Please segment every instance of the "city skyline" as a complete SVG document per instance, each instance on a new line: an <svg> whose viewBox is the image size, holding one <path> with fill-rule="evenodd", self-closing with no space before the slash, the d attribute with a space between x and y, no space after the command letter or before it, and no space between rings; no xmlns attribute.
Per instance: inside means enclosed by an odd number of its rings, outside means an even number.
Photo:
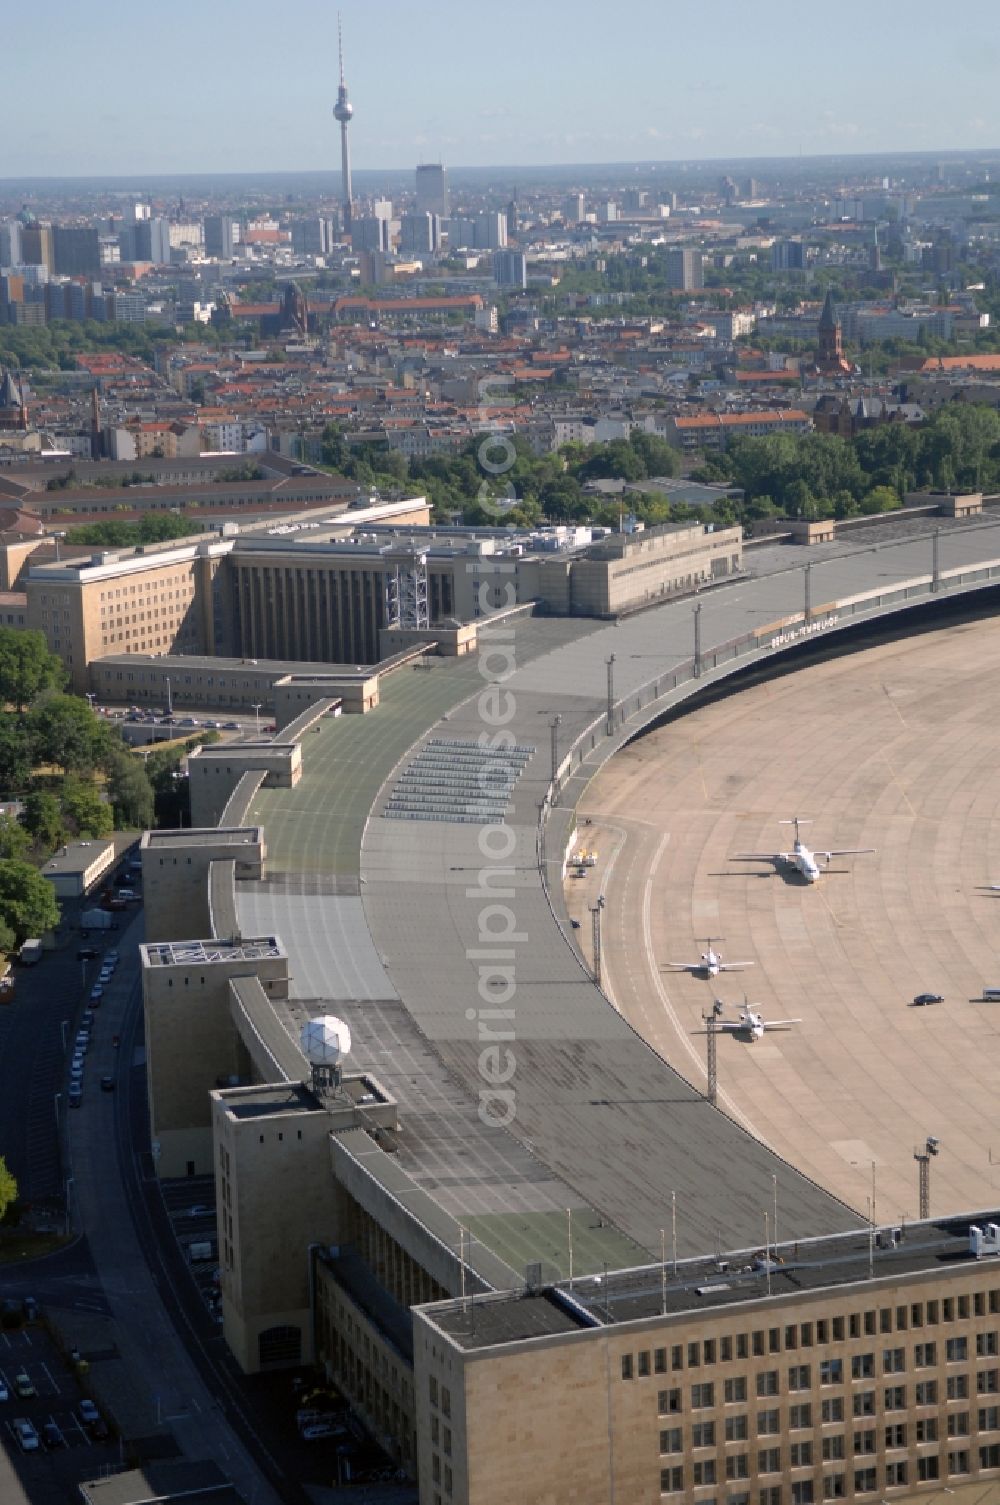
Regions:
<svg viewBox="0 0 1000 1505"><path fill-rule="evenodd" d="M982 0L967 6L959 34L929 0L914 0L902 29L891 12L871 14L856 0L839 7L834 28L787 2L772 0L750 16L733 0L723 0L715 16L730 45L706 58L704 23L694 11L635 0L627 27L610 33L596 0L538 10L516 0L505 9L505 30L450 0L419 16L395 0L376 12L351 0L341 8L352 100L362 121L351 130L354 169L392 172L428 159L481 168L854 153L988 150L1000 143L1000 111L988 87L1000 58L1000 17ZM8 107L22 127L5 160L5 177L111 176L176 172L315 171L339 168L338 130L332 115L338 82L337 13L308 0L296 0L282 12L286 47L273 41L273 12L250 0L220 30L223 49L192 52L205 15L182 0L166 33L152 14L129 13L128 25L93 31L67 0L53 0L51 33L63 37L59 50L43 47L37 25L25 11L12 16L8 53L19 61L8 80ZM126 83L95 98L92 81L110 76ZM141 80L142 110L134 110L128 79L134 69Z"/></svg>

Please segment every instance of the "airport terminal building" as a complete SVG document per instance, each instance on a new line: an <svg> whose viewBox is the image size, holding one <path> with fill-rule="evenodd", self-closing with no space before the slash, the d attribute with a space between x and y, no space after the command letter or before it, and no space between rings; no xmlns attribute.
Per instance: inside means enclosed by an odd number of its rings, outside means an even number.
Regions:
<svg viewBox="0 0 1000 1505"><path fill-rule="evenodd" d="M737 648L690 657L691 608L666 602L635 613L537 614L526 608L478 622L469 650L425 664L405 657L381 676L373 714L336 716L320 685L271 742L210 751L195 828L146 834L141 845L147 921L143 979L151 1127L161 1177L214 1174L225 1339L247 1373L315 1361L432 1505L526 1501L672 1501L679 1505L803 1505L825 1499L883 1500L1000 1477L1000 1239L992 1212L875 1229L717 1109L633 1031L595 981L564 915L560 882L578 800L595 766ZM795 638L800 583L780 574L768 586L741 651L754 663ZM350 1029L351 1049L336 1073L318 1072L302 1051L302 1026L333 1015ZM644 569L642 548L596 541L576 561L607 565L602 591L614 592L614 567ZM554 555L561 576L573 576L574 555ZM607 665L619 671L612 703Z"/></svg>

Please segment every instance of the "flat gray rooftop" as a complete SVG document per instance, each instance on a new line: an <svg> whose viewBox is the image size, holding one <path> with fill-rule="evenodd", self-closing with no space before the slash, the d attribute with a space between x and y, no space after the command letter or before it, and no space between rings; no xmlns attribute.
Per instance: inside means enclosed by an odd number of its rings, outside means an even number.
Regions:
<svg viewBox="0 0 1000 1505"><path fill-rule="evenodd" d="M870 1279L896 1281L929 1271L959 1272L978 1263L969 1252L969 1225L997 1221L996 1212L976 1216L905 1225L900 1242L879 1248L879 1238L871 1239L867 1227L837 1237L780 1245L765 1260L763 1248L726 1253L717 1258L682 1261L677 1267L656 1265L561 1283L553 1290L491 1298L477 1304L473 1315L467 1303L451 1301L426 1309L433 1322L465 1349L589 1327L603 1327L666 1316L704 1312L862 1283ZM1000 1270L995 1256L985 1256L985 1262ZM561 1303L560 1291L571 1299Z"/></svg>
<svg viewBox="0 0 1000 1505"><path fill-rule="evenodd" d="M152 830L145 833L142 843L143 848L165 847L216 846L258 844L264 835L261 827L233 827L185 828L169 830Z"/></svg>
<svg viewBox="0 0 1000 1505"><path fill-rule="evenodd" d="M288 1082L279 1084L268 1084L260 1087L225 1089L219 1093L225 1103L226 1110L238 1119L290 1113L314 1113L322 1111L322 1104L304 1084L297 1082Z"/></svg>
<svg viewBox="0 0 1000 1505"><path fill-rule="evenodd" d="M237 962L253 962L284 957L286 953L282 943L272 935L254 939L249 938L236 942L194 940L145 944L139 948L150 967L206 965Z"/></svg>

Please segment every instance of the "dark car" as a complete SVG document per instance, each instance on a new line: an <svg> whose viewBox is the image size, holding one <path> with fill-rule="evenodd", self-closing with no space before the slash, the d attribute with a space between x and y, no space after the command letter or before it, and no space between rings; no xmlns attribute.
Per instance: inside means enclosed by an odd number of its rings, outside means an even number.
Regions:
<svg viewBox="0 0 1000 1505"><path fill-rule="evenodd" d="M101 1091L110 1093L115 1091L115 1080L113 1076L109 1075L103 1075L100 1080L100 1087Z"/></svg>
<svg viewBox="0 0 1000 1505"><path fill-rule="evenodd" d="M943 995L929 992L925 992L915 996L913 1000L913 1005L919 1007L933 1005L943 1002Z"/></svg>
<svg viewBox="0 0 1000 1505"><path fill-rule="evenodd" d="M88 1429L90 1437L96 1441L100 1441L107 1440L110 1435L109 1428L103 1417L98 1416L96 1420L91 1423Z"/></svg>
<svg viewBox="0 0 1000 1505"><path fill-rule="evenodd" d="M78 961L91 960L96 959L99 953L96 947L92 945L85 945L78 948L76 955Z"/></svg>
<svg viewBox="0 0 1000 1505"><path fill-rule="evenodd" d="M66 1440L57 1424L51 1420L44 1423L41 1430L41 1437L44 1447L48 1450L54 1450L66 1446Z"/></svg>

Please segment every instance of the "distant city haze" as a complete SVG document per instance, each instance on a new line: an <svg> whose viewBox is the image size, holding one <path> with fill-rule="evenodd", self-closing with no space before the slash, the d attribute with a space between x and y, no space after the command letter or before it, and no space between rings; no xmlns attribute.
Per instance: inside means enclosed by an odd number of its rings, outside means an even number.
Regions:
<svg viewBox="0 0 1000 1505"><path fill-rule="evenodd" d="M995 0L969 0L958 13L929 0L912 0L904 9L848 0L831 9L794 0L717 0L711 7L647 0L610 8L601 0L509 0L500 8L444 0L422 8L397 0L344 0L345 77L355 111L350 143L356 170L396 170L434 159L467 166L645 163L691 159L990 149L1000 145L1000 9ZM44 11L16 5L5 15L2 77L7 134L3 178L339 170L339 134L332 112L338 83L336 6L314 0L201 4L180 0L169 9L113 4L96 17L76 0L50 0Z"/></svg>

